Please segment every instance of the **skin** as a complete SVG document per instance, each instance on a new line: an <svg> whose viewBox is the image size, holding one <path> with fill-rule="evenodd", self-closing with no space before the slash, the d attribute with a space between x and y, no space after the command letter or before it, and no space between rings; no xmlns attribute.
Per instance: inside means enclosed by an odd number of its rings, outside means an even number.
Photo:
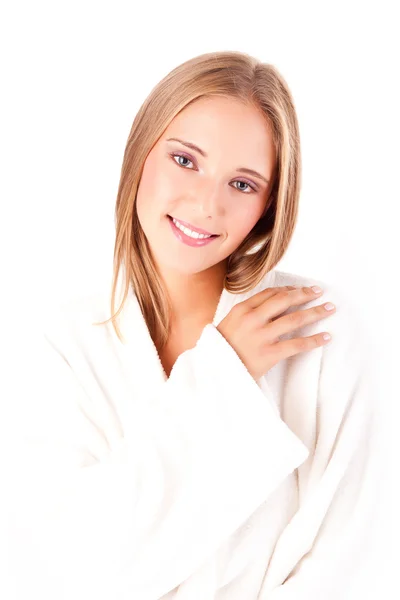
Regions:
<svg viewBox="0 0 400 600"><path fill-rule="evenodd" d="M184 109L177 115L154 146L146 158L137 194L137 212L140 223L148 240L156 265L167 287L173 307L172 317L173 329L177 333L201 328L213 319L222 290L227 259L252 229L264 212L272 188L276 158L270 127L262 113L254 107L232 99L214 97L200 99ZM176 238L171 229L167 214L220 236L211 243L198 248L185 245ZM165 141L172 136L195 144L207 153L207 158L178 142ZM249 174L235 171L240 167L246 167L257 171L267 179L269 184ZM188 158L171 157L171 152L184 155Z"/></svg>

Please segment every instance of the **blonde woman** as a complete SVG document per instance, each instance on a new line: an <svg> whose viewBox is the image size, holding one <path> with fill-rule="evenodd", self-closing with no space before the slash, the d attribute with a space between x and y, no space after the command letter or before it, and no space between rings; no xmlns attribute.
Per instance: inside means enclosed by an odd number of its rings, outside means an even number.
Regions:
<svg viewBox="0 0 400 600"><path fill-rule="evenodd" d="M34 400L21 413L24 448L20 494L13 511L15 580L18 597L78 600L323 600L343 598L365 563L377 484L373 449L375 396L368 378L370 371L368 344L350 302L330 284L275 269L290 244L297 220L301 177L301 159L298 121L289 87L277 69L246 54L232 51L203 54L177 67L153 89L135 117L126 146L116 204L116 234L112 291L69 301L47 317L44 335L45 357Z"/></svg>

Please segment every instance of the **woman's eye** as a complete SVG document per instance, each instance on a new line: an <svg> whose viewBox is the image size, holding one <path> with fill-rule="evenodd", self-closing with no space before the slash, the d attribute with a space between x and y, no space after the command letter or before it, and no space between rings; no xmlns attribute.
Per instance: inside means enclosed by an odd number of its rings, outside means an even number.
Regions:
<svg viewBox="0 0 400 600"><path fill-rule="evenodd" d="M189 158L183 155L177 154L172 154L173 159L180 165L178 166L188 166L184 164L183 165L175 160L175 157L186 160L190 162L192 162Z"/></svg>
<svg viewBox="0 0 400 600"><path fill-rule="evenodd" d="M251 185L246 182L239 180L237 180L233 183L237 183L242 184L246 186L254 191L255 191L254 188L253 189ZM237 188L235 188L240 190L238 191L246 191L242 188ZM247 193L252 193L250 192L244 192Z"/></svg>
<svg viewBox="0 0 400 600"><path fill-rule="evenodd" d="M193 164L193 163L187 156L179 154L173 153L171 155L174 161L177 164L182 167L186 167L188 165L186 164L180 164L182 163L176 161L175 158L182 159L188 161L188 162ZM255 192L257 191L255 188L248 183L239 179L232 183L237 183L242 184L251 190ZM251 193L251 191L246 191L242 188L236 188L238 187L235 188L244 193Z"/></svg>

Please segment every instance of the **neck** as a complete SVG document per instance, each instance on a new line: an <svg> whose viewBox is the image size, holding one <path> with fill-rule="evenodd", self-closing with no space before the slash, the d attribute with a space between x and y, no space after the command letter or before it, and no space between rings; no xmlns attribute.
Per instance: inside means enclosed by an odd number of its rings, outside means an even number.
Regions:
<svg viewBox="0 0 400 600"><path fill-rule="evenodd" d="M213 320L223 288L223 283L226 270L225 264L215 266L211 269L195 274L185 275L179 272L163 272L162 277L167 289L172 307L171 322L172 327L176 330L188 326L204 326Z"/></svg>

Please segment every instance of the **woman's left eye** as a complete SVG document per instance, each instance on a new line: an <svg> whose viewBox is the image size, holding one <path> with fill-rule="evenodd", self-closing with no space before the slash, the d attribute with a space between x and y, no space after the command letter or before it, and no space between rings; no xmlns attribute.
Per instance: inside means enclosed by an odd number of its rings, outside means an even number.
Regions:
<svg viewBox="0 0 400 600"><path fill-rule="evenodd" d="M184 159L192 163L193 165L193 162L186 156L181 154L173 153L171 155L172 159L173 158L175 163L182 167L186 167L188 165L183 165L176 161L175 158L176 157ZM245 181L241 180L237 180L233 183L240 183L245 185L249 188L253 190L255 192L257 191L255 187L254 187L249 183ZM252 192L246 191L246 192L242 189L236 188L239 191L241 191L245 193L251 193Z"/></svg>
<svg viewBox="0 0 400 600"><path fill-rule="evenodd" d="M245 185L249 188L250 188L254 191L256 191L251 185L244 181L241 180L237 180L233 183L240 183ZM240 190L238 191L244 191L242 187L242 189L237 188L235 188ZM244 192L247 193L252 193L250 192Z"/></svg>

